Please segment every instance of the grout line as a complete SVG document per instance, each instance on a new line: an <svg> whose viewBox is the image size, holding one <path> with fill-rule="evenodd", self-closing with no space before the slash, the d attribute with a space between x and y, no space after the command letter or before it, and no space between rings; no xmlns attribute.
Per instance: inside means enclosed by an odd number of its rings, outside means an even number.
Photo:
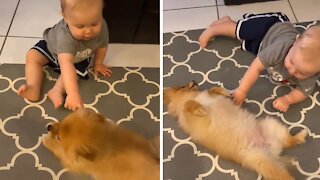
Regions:
<svg viewBox="0 0 320 180"><path fill-rule="evenodd" d="M217 18L219 21L220 17L218 8L218 4L217 0L215 0L216 2L216 6Z"/></svg>
<svg viewBox="0 0 320 180"><path fill-rule="evenodd" d="M25 38L38 39L43 39L43 37L39 37L27 36L6 36L12 38L12 37L15 38Z"/></svg>
<svg viewBox="0 0 320 180"><path fill-rule="evenodd" d="M210 5L208 6L202 6L192 7L184 8L170 9L162 10L165 11L171 11L180 10L193 9L204 8L209 7L213 7L222 6L224 5Z"/></svg>
<svg viewBox="0 0 320 180"><path fill-rule="evenodd" d="M287 0L290 7L292 11L297 23L299 23L299 22L295 13L292 7L290 0Z"/></svg>
<svg viewBox="0 0 320 180"><path fill-rule="evenodd" d="M20 3L20 0L18 0L18 2L13 15L9 26L8 29L8 31L7 32L1 48L0 51L0 55L1 55L5 44L10 30L14 19L18 8Z"/></svg>

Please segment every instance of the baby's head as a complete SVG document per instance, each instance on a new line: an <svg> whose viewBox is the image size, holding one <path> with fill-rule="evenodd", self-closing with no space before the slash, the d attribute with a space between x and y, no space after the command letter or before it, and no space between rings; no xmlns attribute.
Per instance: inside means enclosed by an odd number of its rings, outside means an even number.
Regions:
<svg viewBox="0 0 320 180"><path fill-rule="evenodd" d="M291 75L299 79L305 79L310 77L320 72L320 25L316 25L309 28L303 33L298 38L292 47L289 51L285 59L285 66Z"/></svg>
<svg viewBox="0 0 320 180"><path fill-rule="evenodd" d="M80 40L89 40L93 38L98 35L101 30L101 28L103 17L103 0L60 0L61 4L61 8L62 12L61 13L65 21L66 22L71 33L74 38Z"/></svg>

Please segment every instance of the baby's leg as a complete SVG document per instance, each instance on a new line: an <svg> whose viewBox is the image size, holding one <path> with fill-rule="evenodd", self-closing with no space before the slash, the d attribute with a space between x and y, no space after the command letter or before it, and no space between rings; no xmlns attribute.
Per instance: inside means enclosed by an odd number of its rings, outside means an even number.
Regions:
<svg viewBox="0 0 320 180"><path fill-rule="evenodd" d="M60 75L57 81L52 89L48 91L48 96L49 98L52 102L55 108L59 108L62 104L64 99L63 98L65 92L65 88L64 88L62 76Z"/></svg>
<svg viewBox="0 0 320 180"><path fill-rule="evenodd" d="M214 22L200 35L199 40L200 46L203 48L207 46L207 44L210 40L212 38L215 36L219 36L219 35L231 37L236 38L235 34L236 26L236 22L230 19L230 17L226 16Z"/></svg>
<svg viewBox="0 0 320 180"><path fill-rule="evenodd" d="M26 80L26 84L21 85L18 90L17 93L18 95L31 101L35 101L39 100L42 81L42 76L43 72L42 71L43 66L48 63L48 61L46 57L41 54L41 53L34 49L30 49L27 53L26 57L25 74Z"/></svg>

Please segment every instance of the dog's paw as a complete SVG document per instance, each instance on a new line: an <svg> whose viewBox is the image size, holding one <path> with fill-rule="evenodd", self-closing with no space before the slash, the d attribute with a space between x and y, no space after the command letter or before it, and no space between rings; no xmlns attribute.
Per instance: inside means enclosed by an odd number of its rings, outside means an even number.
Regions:
<svg viewBox="0 0 320 180"><path fill-rule="evenodd" d="M220 95L228 97L230 97L230 93L223 88L221 87L213 87L207 91L210 93L208 94L213 95Z"/></svg>
<svg viewBox="0 0 320 180"><path fill-rule="evenodd" d="M195 116L200 116L202 117L207 115L207 112L206 111L201 104L195 101L191 100L189 101L187 101L184 108L186 112L191 114Z"/></svg>

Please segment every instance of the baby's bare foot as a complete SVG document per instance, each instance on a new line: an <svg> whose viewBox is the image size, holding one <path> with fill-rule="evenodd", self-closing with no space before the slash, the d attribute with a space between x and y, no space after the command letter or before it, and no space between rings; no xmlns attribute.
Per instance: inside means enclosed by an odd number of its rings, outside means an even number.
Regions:
<svg viewBox="0 0 320 180"><path fill-rule="evenodd" d="M49 98L52 102L55 108L59 108L62 105L63 101L63 93L60 92L54 89L52 89L48 91L48 96Z"/></svg>
<svg viewBox="0 0 320 180"><path fill-rule="evenodd" d="M200 35L199 40L200 47L204 48L205 47L206 47L208 42L213 38L215 34L214 29L216 25L231 21L230 17L229 16L226 16L222 17L222 18L211 23L209 27Z"/></svg>
<svg viewBox="0 0 320 180"><path fill-rule="evenodd" d="M17 92L18 95L31 101L38 101L39 99L39 95L40 97L39 93L38 93L29 86L28 86L25 84L24 84L20 86Z"/></svg>
<svg viewBox="0 0 320 180"><path fill-rule="evenodd" d="M199 40L200 47L204 48L206 47L208 42L213 38L214 34L214 25L213 25L209 27L204 31L202 33L200 36L198 42Z"/></svg>
<svg viewBox="0 0 320 180"><path fill-rule="evenodd" d="M210 26L223 23L228 22L232 19L228 16L225 16L221 18L220 19L213 22Z"/></svg>

